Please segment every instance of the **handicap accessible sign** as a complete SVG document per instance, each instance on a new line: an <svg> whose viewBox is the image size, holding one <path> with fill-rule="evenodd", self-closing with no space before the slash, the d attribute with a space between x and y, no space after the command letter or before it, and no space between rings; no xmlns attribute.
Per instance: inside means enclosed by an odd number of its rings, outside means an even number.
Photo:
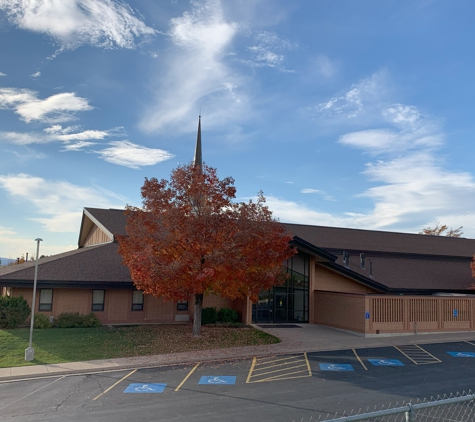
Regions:
<svg viewBox="0 0 475 422"><path fill-rule="evenodd" d="M398 367L405 366L402 362L396 359L368 359L368 360L372 365L377 366L391 366Z"/></svg>
<svg viewBox="0 0 475 422"><path fill-rule="evenodd" d="M446 352L450 355L454 357L463 358L475 358L475 352Z"/></svg>
<svg viewBox="0 0 475 422"><path fill-rule="evenodd" d="M143 393L147 394L154 393L163 393L165 389L167 384L162 384L152 383L148 384L140 383L131 383L124 391L123 393L136 393L138 394Z"/></svg>
<svg viewBox="0 0 475 422"><path fill-rule="evenodd" d="M354 370L351 364L336 364L320 363L319 366L322 371L354 371Z"/></svg>
<svg viewBox="0 0 475 422"><path fill-rule="evenodd" d="M236 376L202 376L198 384L205 385L234 385L236 382Z"/></svg>

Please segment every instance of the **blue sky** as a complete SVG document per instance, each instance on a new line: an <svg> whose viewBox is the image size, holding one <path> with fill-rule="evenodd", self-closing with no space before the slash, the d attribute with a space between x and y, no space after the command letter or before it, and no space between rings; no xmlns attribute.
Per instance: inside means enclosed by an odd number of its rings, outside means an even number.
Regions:
<svg viewBox="0 0 475 422"><path fill-rule="evenodd" d="M475 237L474 120L473 50L475 5L472 1L374 0L293 0L173 1L55 0L0 0L0 256L12 258L35 251L35 238L42 237L41 252L48 255L76 248L83 207L123 208L126 204L141 205L140 190L145 177L167 178L174 167L192 160L198 117L201 110L204 162L218 169L219 176L234 176L239 200L252 197L262 189L275 216L286 222L418 233L421 228L440 222L456 227L463 225L465 237Z"/></svg>

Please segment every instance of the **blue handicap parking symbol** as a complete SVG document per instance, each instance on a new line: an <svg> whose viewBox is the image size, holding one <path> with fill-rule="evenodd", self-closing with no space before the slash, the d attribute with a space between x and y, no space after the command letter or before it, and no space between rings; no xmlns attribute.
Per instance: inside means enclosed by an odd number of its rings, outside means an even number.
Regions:
<svg viewBox="0 0 475 422"><path fill-rule="evenodd" d="M123 393L144 393L148 394L153 393L162 393L165 389L167 384L149 383L151 384L137 383L131 383L124 391Z"/></svg>
<svg viewBox="0 0 475 422"><path fill-rule="evenodd" d="M405 366L402 362L396 359L368 359L369 362L375 366Z"/></svg>
<svg viewBox="0 0 475 422"><path fill-rule="evenodd" d="M236 376L202 376L198 384L202 384L211 385L209 384L218 385L234 385L236 382Z"/></svg>
<svg viewBox="0 0 475 422"><path fill-rule="evenodd" d="M475 352L446 352L450 355L454 357L465 358L475 358Z"/></svg>
<svg viewBox="0 0 475 422"><path fill-rule="evenodd" d="M326 371L354 371L354 370L351 364L336 364L320 363L319 365L321 370Z"/></svg>

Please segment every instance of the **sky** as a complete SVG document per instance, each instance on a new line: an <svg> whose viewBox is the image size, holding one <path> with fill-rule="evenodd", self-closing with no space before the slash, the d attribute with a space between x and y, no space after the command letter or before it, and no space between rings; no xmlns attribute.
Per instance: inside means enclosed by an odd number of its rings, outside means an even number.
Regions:
<svg viewBox="0 0 475 422"><path fill-rule="evenodd" d="M140 189L146 177L167 178L176 166L192 161L199 114L202 118L203 160L217 169L220 177L233 176L237 190L237 201L248 200L262 190L273 213L281 222L415 233L438 222L455 228L463 225L464 237L475 238L474 116L475 4L472 0L445 1L439 0L230 0L173 0L154 2L147 0L0 0L0 257L12 258L35 253L37 237L42 239L40 254L49 255L76 249L83 207L116 208L141 205Z"/></svg>

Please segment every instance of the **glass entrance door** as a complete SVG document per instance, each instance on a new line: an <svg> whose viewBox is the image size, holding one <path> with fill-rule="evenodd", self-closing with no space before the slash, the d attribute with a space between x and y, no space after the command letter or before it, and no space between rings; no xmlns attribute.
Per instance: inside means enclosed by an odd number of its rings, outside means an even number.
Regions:
<svg viewBox="0 0 475 422"><path fill-rule="evenodd" d="M274 303L275 309L274 318L274 322L287 322L288 320L287 314L288 306L287 294L285 293L274 293Z"/></svg>

